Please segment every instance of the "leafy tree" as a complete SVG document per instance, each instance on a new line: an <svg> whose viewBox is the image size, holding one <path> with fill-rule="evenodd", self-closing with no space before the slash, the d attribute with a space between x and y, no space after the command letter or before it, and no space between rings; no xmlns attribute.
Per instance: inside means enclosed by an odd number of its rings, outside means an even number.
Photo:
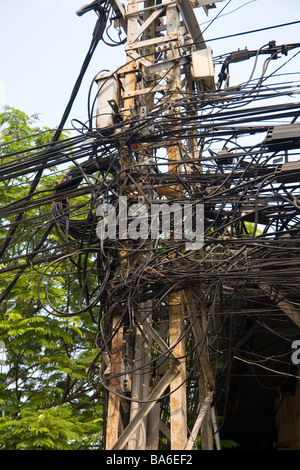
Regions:
<svg viewBox="0 0 300 470"><path fill-rule="evenodd" d="M0 450L73 449L90 449L103 447L102 390L97 381L97 369L87 372L97 353L94 346L95 334L95 325L91 316L87 314L67 318L53 315L46 311L42 303L45 291L39 291L40 276L48 264L40 262L37 266L33 263L25 268L0 306L0 340L4 341L6 349L6 359L0 375ZM0 292L4 292L15 278L16 274L25 262L28 247L35 246L51 217L50 205L36 206L32 205L25 214L25 223L12 230L15 214L8 213L2 220L0 235L4 247L9 235L10 242L3 251L0 269ZM7 165L32 157L39 147L51 142L53 131L47 128L39 129L35 119L16 109L6 106L0 116L0 161ZM54 280L48 288L47 295L54 299L55 306L67 304L71 311L76 311L80 287L69 274L65 274L65 268L57 264ZM0 188L2 208L11 207L27 195L33 177L25 174L0 182ZM44 173L38 189L46 193L54 188L56 175L53 170ZM43 247L50 255L56 252L59 239L58 234L50 232Z"/></svg>

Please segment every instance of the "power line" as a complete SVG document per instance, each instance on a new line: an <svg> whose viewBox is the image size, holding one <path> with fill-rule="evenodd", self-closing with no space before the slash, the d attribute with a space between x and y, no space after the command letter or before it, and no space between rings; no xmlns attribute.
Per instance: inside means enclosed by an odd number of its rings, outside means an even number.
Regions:
<svg viewBox="0 0 300 470"><path fill-rule="evenodd" d="M232 34L215 38L207 39L206 38L205 42L209 42L226 39L234 37L256 33L260 32L279 28L283 27L292 26L300 23L300 20L292 22L291 22L262 28ZM195 42L198 44L201 42Z"/></svg>

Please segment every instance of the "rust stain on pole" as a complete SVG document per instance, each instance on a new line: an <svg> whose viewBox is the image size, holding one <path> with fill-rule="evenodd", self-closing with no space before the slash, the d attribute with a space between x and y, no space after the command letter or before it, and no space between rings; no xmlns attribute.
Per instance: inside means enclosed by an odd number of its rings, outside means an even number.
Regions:
<svg viewBox="0 0 300 470"><path fill-rule="evenodd" d="M121 379L120 375L122 364L122 354L123 334L123 330L120 326L120 317L116 316L113 321L113 330L116 329L116 333L112 339L111 351L110 374L112 377L109 382L110 388L120 393L121 389L120 383ZM120 397L114 393L110 391L108 399L107 425L106 432L106 450L110 450L118 439L120 412Z"/></svg>
<svg viewBox="0 0 300 470"><path fill-rule="evenodd" d="M182 293L178 292L170 296L169 307L169 323L170 347L174 346L173 351L173 355L180 358L179 374L174 378L170 385L170 389L171 433L171 450L181 450L185 448L187 437L187 425L186 402L186 387L185 383L186 377L185 350L185 344L184 339L180 339L184 328L184 318L182 302Z"/></svg>

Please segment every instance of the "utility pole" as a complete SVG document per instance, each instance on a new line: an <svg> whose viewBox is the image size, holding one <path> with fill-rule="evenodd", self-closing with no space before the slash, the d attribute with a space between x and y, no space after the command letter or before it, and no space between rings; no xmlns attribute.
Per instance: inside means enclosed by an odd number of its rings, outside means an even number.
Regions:
<svg viewBox="0 0 300 470"><path fill-rule="evenodd" d="M112 323L110 354L107 360L108 405L106 429L106 449L154 450L159 448L159 436L163 435L172 450L192 449L201 428L202 448L212 449L212 404L214 387L213 375L210 367L206 344L203 340L207 323L207 311L197 306L192 287L183 290L175 290L169 294L167 308L163 312L150 300L140 303L133 315L132 325L123 326L121 313L116 309ZM101 117L107 110L107 103L113 104L109 118L113 119L115 109L125 123L135 118L146 122L152 110L162 102L167 103L166 118L174 119L181 113L180 100L191 94L216 89L210 49L205 44L195 13L195 8L202 7L207 13L219 0L212 2L205 0L128 0L127 9L117 0L110 0L116 22L127 33L126 52L126 64L115 73L96 77L99 85L98 106L98 129L102 127ZM151 132L150 124L143 127L133 155L122 141L120 157L124 180L123 189L131 174L139 172L145 175L145 182L150 168L146 162L153 161L154 153L164 152L167 157L168 172L181 174L191 172L193 158L198 158L197 141L188 138L185 143L175 138L162 149L143 145L142 132ZM187 374L186 353L187 341L186 326L190 325L189 337L195 346L197 357L198 383L196 388L198 395L198 409L188 417ZM145 203L150 200L175 201L184 191L180 185L155 187L155 194L145 184L142 188L143 195L138 196L138 201ZM126 257L128 247L124 242L123 258L118 275L125 277L131 258ZM124 338L130 336L129 351L125 352ZM175 253L170 252L169 257L176 267ZM169 419L162 420L161 415L168 409ZM121 375L126 374L126 390ZM167 408L162 409L162 404L169 400ZM147 240L148 247L153 247L153 241ZM154 368L154 357L158 357ZM183 159L189 162L183 166Z"/></svg>

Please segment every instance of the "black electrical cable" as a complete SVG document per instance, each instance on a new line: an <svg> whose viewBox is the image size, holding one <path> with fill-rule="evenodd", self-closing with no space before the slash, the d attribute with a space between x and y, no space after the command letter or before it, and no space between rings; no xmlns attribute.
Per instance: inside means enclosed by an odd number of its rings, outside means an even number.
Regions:
<svg viewBox="0 0 300 470"><path fill-rule="evenodd" d="M123 377L125 373L150 371L153 376L160 373L158 364L166 361L172 351L163 352L154 347L155 359L133 367L130 347L134 326L143 332L143 321L136 314L142 302L145 315L154 313L151 321L152 327L163 326L164 316L159 315L168 305L169 295L187 288L192 290L198 305L197 316L208 307L211 362L216 368L223 352L229 360L220 374L225 391L225 405L228 399L229 376L235 373L234 356L260 363L264 355L252 355L245 342L252 329L235 336L237 326L252 315L278 320L279 306L264 300L253 305L252 291L266 281L283 290L282 299L289 299L295 304L300 303L296 293L300 279L299 252L299 180L297 168L288 174L291 181L279 181L287 176L283 165L273 162L274 158L285 157L285 150L268 148L264 140L270 126L294 117L300 110L293 100L299 86L268 84L265 66L257 80L251 76L244 88L203 93L185 93L172 103L182 110L179 116L173 117L166 99L174 97L170 93L160 99L142 120L137 116L111 126L108 131L90 126L95 100L89 108L88 125L77 121L79 137L39 148L37 152L10 154L11 162L0 164L0 176L4 182L17 176L32 175L35 169L49 164L49 169L68 162L74 164L55 187L34 192L34 198L29 204L25 198L1 209L0 213L10 227L10 216L23 211L25 219L18 226L25 242L10 260L10 253L18 240L14 236L8 246L5 266L0 272L10 272L16 269L15 262L24 258L23 272L30 266L40 276L39 293L44 309L59 316L90 315L98 328L96 344L101 354L111 356L110 342L120 330L125 333L122 347L125 371L107 376L100 372L100 382L110 390L108 379ZM205 216L203 257L185 249L184 240L157 239L155 243L141 240L101 240L94 236L96 205L107 201L116 208L119 195L126 195L130 203L136 203L141 197L147 206L165 201L156 195L163 186L171 188L177 185L184 189L175 199L178 204L205 204ZM200 343L191 334L193 325L187 315L185 329L180 339L188 339L188 347L184 357L188 366L186 383L189 388L198 380L196 368ZM74 278L80 292L79 301L72 311L51 288L60 272L69 290ZM59 242L54 252L40 244L52 227L51 223L57 227ZM178 147L178 158L171 162L156 150L173 144ZM129 172L120 170L120 160L127 154L132 164ZM199 155L189 155L188 142L195 138ZM285 97L288 102L269 106L269 101L277 96ZM251 98L264 100L263 105L250 108ZM53 220L42 210L52 202ZM117 313L121 319L119 325L112 329L112 320ZM163 168L170 164L178 168L170 174ZM299 150L296 145L288 154L297 157ZM131 400L125 391L118 391L120 397ZM27 218L25 213L32 210L37 212ZM285 340L284 331L279 330L278 336ZM257 229L261 223L265 227L261 234ZM244 137L251 138L251 143L243 143ZM152 162L148 157L156 152ZM152 305L147 312L147 301ZM125 274L120 266L126 266ZM280 355L274 360L280 363ZM166 392L162 400L170 395Z"/></svg>
<svg viewBox="0 0 300 470"><path fill-rule="evenodd" d="M91 43L78 77L76 81L69 100L59 125L52 139L52 144L56 143L59 140L65 124L77 95L84 76L98 43L101 39L106 23L106 14L104 9L100 6L100 14L95 27ZM23 214L19 213L15 221L15 224L11 228L0 250L0 260L7 248L13 236L17 229L18 225L22 219ZM28 193L27 200L31 200L30 199L38 185L44 171L44 166L37 171ZM21 269L17 276L5 290L5 296L9 293L24 270Z"/></svg>
<svg viewBox="0 0 300 470"><path fill-rule="evenodd" d="M296 21L280 24L267 27L250 30L238 33L236 33L219 37L204 40L206 41L204 42L209 42L221 40L239 36L251 34L260 32L279 28L283 27L292 26L300 23L300 19ZM202 42L197 42L198 45Z"/></svg>

